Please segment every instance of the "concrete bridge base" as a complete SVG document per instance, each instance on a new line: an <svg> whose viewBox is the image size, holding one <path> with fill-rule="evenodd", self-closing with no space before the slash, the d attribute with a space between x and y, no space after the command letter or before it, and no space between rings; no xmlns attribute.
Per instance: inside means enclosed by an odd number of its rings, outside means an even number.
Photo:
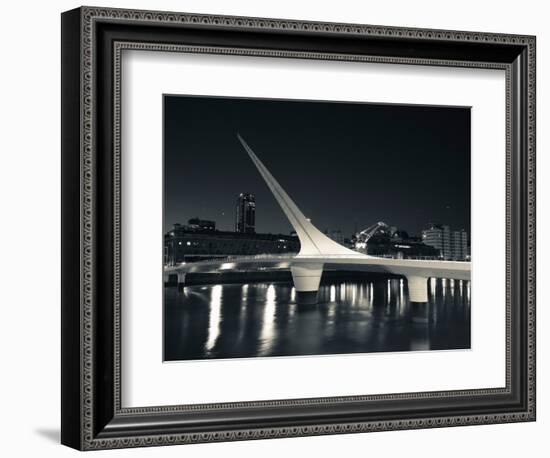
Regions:
<svg viewBox="0 0 550 458"><path fill-rule="evenodd" d="M409 299L411 306L411 319L413 323L423 324L427 324L429 321L428 287L428 280L426 277L418 276L407 276L409 295Z"/></svg>
<svg viewBox="0 0 550 458"><path fill-rule="evenodd" d="M409 294L409 298L410 302L416 302L423 303L428 302L428 280L426 277L416 276L407 276L408 288Z"/></svg>
<svg viewBox="0 0 550 458"><path fill-rule="evenodd" d="M178 288L182 288L185 286L185 282L186 274L185 272L178 272L177 277L177 284Z"/></svg>
<svg viewBox="0 0 550 458"><path fill-rule="evenodd" d="M323 270L323 264L316 263L306 264L299 263L301 264L292 265L290 268L296 292L296 299L298 304L313 304L317 303L317 295Z"/></svg>

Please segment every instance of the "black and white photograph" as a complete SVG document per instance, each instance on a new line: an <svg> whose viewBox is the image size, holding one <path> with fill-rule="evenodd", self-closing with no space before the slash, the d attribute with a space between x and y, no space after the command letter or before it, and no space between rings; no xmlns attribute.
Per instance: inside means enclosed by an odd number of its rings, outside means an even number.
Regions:
<svg viewBox="0 0 550 458"><path fill-rule="evenodd" d="M450 350L471 349L470 309L477 306L471 283L471 109L467 106L439 106L308 100L270 99L163 94L164 163L163 254L164 309L164 361Z"/></svg>

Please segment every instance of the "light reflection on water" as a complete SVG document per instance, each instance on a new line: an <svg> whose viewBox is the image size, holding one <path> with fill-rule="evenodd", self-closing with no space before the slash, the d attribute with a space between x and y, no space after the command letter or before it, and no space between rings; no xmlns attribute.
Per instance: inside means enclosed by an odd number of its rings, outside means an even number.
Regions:
<svg viewBox="0 0 550 458"><path fill-rule="evenodd" d="M276 310L276 299L275 286L271 283L267 289L264 308L261 333L259 345L259 355L263 355L268 354L270 349L274 344L277 336L274 331Z"/></svg>
<svg viewBox="0 0 550 458"><path fill-rule="evenodd" d="M209 353L213 348L217 338L220 332L221 312L222 298L222 294L223 290L222 285L216 285L212 287L211 292L210 307L209 320L208 339L206 345L206 349Z"/></svg>
<svg viewBox="0 0 550 458"><path fill-rule="evenodd" d="M254 283L238 285L187 286L182 291L174 287L165 287L165 360L181 360L267 356L286 356L445 349L464 349L470 347L470 282L429 279L429 303L422 306L409 303L406 283L401 278L370 281L333 281L320 286L317 305L297 305L295 288L290 283Z"/></svg>

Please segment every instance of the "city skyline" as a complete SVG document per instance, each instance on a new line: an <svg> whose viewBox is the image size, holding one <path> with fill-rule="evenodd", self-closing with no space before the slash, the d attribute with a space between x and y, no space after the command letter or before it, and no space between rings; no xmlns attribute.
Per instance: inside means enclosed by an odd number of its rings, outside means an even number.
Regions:
<svg viewBox="0 0 550 458"><path fill-rule="evenodd" d="M426 222L418 233L414 233L405 227L398 227L390 223L387 226L394 226L399 231L405 231L411 237L415 237L422 238L422 233L431 227L436 226L448 226L452 230L460 231L463 230L468 234L470 233L463 228L453 227L440 221L429 221L431 222ZM183 226L188 225L192 225L191 221L198 219L216 223L218 222L207 216L201 218L197 215L192 215L194 216L181 218L181 221L175 221L164 233L166 234L172 231L175 225ZM364 228L358 228L358 231L353 230L350 234L344 232L338 227L322 227L323 232L340 232L345 237L351 237ZM231 228L227 228L221 229L217 226L213 231L230 232L241 232L236 229L236 217ZM288 235L295 235L295 230L291 227L289 233L280 233L268 232L265 234L271 234L275 235L279 234ZM242 194L254 194L252 193L239 193Z"/></svg>
<svg viewBox="0 0 550 458"><path fill-rule="evenodd" d="M165 96L165 233L174 225L193 217L216 220L219 230L231 230L235 227L234 210L235 197L241 193L254 193L258 209L256 219L257 232L289 234L293 229L237 143L236 131L244 133L274 174L317 226L350 235L380 219L418 236L427 225L438 222L470 232L470 113L468 108L389 105L175 96ZM207 135L211 129L217 135Z"/></svg>

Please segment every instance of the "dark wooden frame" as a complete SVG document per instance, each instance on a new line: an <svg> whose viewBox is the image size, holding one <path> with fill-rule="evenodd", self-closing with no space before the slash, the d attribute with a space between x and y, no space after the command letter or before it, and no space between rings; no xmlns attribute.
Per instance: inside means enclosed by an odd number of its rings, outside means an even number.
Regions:
<svg viewBox="0 0 550 458"><path fill-rule="evenodd" d="M535 420L535 37L527 36L249 18L82 7L62 14L62 443L80 450L248 439L524 421ZM120 406L120 183L119 140L120 54L124 49L140 49L334 60L346 60L505 69L506 73L507 122L507 251L506 255L507 341L507 379L506 388L343 397L125 409Z"/></svg>

